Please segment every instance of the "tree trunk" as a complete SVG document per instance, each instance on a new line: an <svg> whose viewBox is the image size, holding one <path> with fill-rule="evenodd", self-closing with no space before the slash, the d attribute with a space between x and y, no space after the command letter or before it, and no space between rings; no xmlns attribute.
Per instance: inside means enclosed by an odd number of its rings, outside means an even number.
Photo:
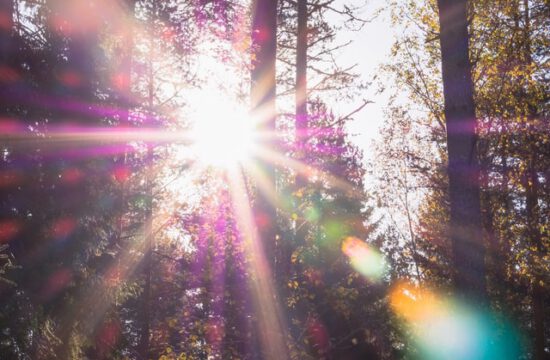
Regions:
<svg viewBox="0 0 550 360"><path fill-rule="evenodd" d="M276 109L275 104L276 90L275 86L276 78L275 68L276 54L276 26L277 4L276 0L255 0L253 4L252 35L252 45L254 54L252 58L251 85L252 114L258 123L259 131L264 134L261 146L272 151L276 144L275 138L276 126ZM258 193L256 208L256 215L258 219L258 227L266 255L272 259L275 249L276 221L276 208L270 204L267 194ZM265 175L274 190L275 188L275 170L273 165L263 160L259 162Z"/></svg>
<svg viewBox="0 0 550 360"><path fill-rule="evenodd" d="M138 350L141 359L149 359L150 350L151 306L151 286L152 264L152 205L150 200L148 199L144 232L144 239L143 250L144 254L143 263L143 269L144 283L142 296L141 300L140 309L138 316L140 321L140 330ZM150 194L148 194L149 199Z"/></svg>
<svg viewBox="0 0 550 360"><path fill-rule="evenodd" d="M285 342L283 321L276 289L273 285L271 274L276 262L276 243L277 227L276 208L269 202L269 194L257 190L257 195L254 210L259 237L259 243L254 254L250 254L256 274L253 275L253 299L257 330L255 335L259 341L264 359L284 359L288 358ZM276 108L275 104L276 90L276 77L275 66L276 60L277 0L254 0L252 4L252 45L253 53L251 59L251 98L252 116L258 124L258 130L262 135L262 147L269 151L273 151L276 147ZM276 192L276 181L274 165L262 158L257 162L272 191Z"/></svg>
<svg viewBox="0 0 550 360"><path fill-rule="evenodd" d="M14 3L13 0L4 0L0 2L0 66L4 67L9 65L10 56L12 52L12 47L13 43L12 39L14 22L13 24ZM4 79L0 79L3 82Z"/></svg>
<svg viewBox="0 0 550 360"><path fill-rule="evenodd" d="M460 295L484 303L486 299L485 261L485 249L482 241L478 158L476 152L476 123L469 53L468 14L468 2L464 0L438 0L440 27L440 38L442 62L442 70L447 131L448 168L450 205L450 234L454 259L455 285Z"/></svg>
<svg viewBox="0 0 550 360"><path fill-rule="evenodd" d="M136 0L127 0L123 3L125 4L123 17L128 21L124 21L120 31L122 32L121 55L118 72L115 80L118 92L118 95L122 109L119 115L120 117L119 123L125 126L129 126L129 120L130 108L133 104L131 90L132 58L134 40L133 25L134 21L135 5Z"/></svg>
<svg viewBox="0 0 550 360"><path fill-rule="evenodd" d="M296 100L295 108L296 148L298 160L304 162L305 160L308 125L307 100L307 53L308 49L307 38L307 22L308 18L307 9L307 0L297 0L297 37L296 60ZM296 237L297 244L303 244L307 235L308 229L305 216L300 216L297 222ZM295 186L298 191L302 189L306 186L306 178L301 174L297 174Z"/></svg>
<svg viewBox="0 0 550 360"><path fill-rule="evenodd" d="M11 83L9 77L11 70L11 60L14 48L13 37L13 11L14 7L13 0L0 2L0 117L9 116L10 109L10 93ZM6 220L11 217L11 205L8 197L11 192L7 187L0 187L0 221ZM11 148L10 139L2 133L2 145L0 149L3 153L7 149ZM1 169L7 169L9 164L3 157L0 161Z"/></svg>
<svg viewBox="0 0 550 360"><path fill-rule="evenodd" d="M152 255L154 244L153 221L153 175L154 153L154 145L148 141L145 162L146 193L145 216L143 254L144 252L143 266L144 285L139 316L140 322L140 338L138 346L138 351L141 359L149 359L150 350L151 316L151 296L152 260ZM153 114L154 104L154 83L153 58L154 54L152 41L149 42L149 52L148 97L147 103L149 112Z"/></svg>
<svg viewBox="0 0 550 360"><path fill-rule="evenodd" d="M14 32L14 24L13 20L14 10L14 0L7 0L5 1L0 1L0 116L6 116L9 114L11 102L10 97L10 93L13 87L13 81L16 76L15 69L13 69L13 56L15 51Z"/></svg>
<svg viewBox="0 0 550 360"><path fill-rule="evenodd" d="M531 133L527 140L530 144L530 151L527 162L527 173L525 177L526 201L527 228L530 240L529 246L537 253L533 256L539 258L543 257L545 252L540 229L539 196L538 190L539 186L538 175L535 166L537 159L537 154L534 135L532 135L533 129L528 129ZM543 270L538 268L537 261L531 263L532 276L530 293L532 310L533 331L534 341L534 359L539 360L547 359L545 348L545 301L545 296L544 281L540 273Z"/></svg>
<svg viewBox="0 0 550 360"><path fill-rule="evenodd" d="M296 117L295 121L296 129L296 140L300 151L304 152L303 146L306 135L307 127L307 53L308 49L307 36L307 22L308 18L307 9L307 4L306 0L297 0L297 39L296 62ZM302 157L305 154L301 153Z"/></svg>
<svg viewBox="0 0 550 360"><path fill-rule="evenodd" d="M536 105L530 100L528 90L524 90L524 95L527 108L527 138L528 148L526 176L525 186L526 190L526 201L527 223L529 235L533 249L537 252L536 257L540 258L544 256L545 251L542 239L543 236L540 230L541 219L539 201L539 177L537 171L537 166L539 163L539 150L537 144L537 119L538 113ZM534 338L534 358L537 360L547 359L545 348L545 318L544 314L545 294L544 283L536 262L532 265L533 276L531 288L531 296ZM523 57L527 73L526 76L530 78L532 77L531 69L533 65L533 61L531 45L531 30L530 7L528 0L523 0L524 36L524 55Z"/></svg>

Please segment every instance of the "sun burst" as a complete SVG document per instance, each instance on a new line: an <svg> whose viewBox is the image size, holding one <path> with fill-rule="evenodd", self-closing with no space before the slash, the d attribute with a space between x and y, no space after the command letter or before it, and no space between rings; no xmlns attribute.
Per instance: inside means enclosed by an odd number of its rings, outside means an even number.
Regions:
<svg viewBox="0 0 550 360"><path fill-rule="evenodd" d="M244 165L252 158L257 147L257 131L253 120L250 116L246 107L213 91L202 91L195 103L196 109L193 116L190 137L192 144L192 150L196 160L203 165L216 168L226 169Z"/></svg>

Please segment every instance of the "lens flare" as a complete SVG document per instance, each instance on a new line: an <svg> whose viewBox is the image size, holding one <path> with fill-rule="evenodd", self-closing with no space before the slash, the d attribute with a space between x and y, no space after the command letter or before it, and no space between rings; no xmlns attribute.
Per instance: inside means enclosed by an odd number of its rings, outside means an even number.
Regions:
<svg viewBox="0 0 550 360"><path fill-rule="evenodd" d="M390 295L390 303L392 308L410 327L412 336L422 359L432 360L439 359L518 359L522 349L521 338L516 330L506 321L493 314L481 311L463 302L446 296L440 295L431 290L407 283L401 283L393 289Z"/></svg>
<svg viewBox="0 0 550 360"><path fill-rule="evenodd" d="M342 244L342 250L345 255L347 255L353 268L358 272L367 278L372 281L379 281L386 271L387 264L382 254L377 250L360 239L353 237L347 237Z"/></svg>
<svg viewBox="0 0 550 360"><path fill-rule="evenodd" d="M0 244L9 242L10 241L20 232L21 228L20 224L18 221L14 220L0 220Z"/></svg>
<svg viewBox="0 0 550 360"><path fill-rule="evenodd" d="M68 217L62 218L57 220L53 223L51 231L52 235L55 240L64 240L73 233L77 226L77 222L75 219Z"/></svg>
<svg viewBox="0 0 550 360"><path fill-rule="evenodd" d="M69 285L73 278L73 274L71 270L67 268L62 268L51 273L42 288L40 295L44 300L48 300L57 295L62 290Z"/></svg>

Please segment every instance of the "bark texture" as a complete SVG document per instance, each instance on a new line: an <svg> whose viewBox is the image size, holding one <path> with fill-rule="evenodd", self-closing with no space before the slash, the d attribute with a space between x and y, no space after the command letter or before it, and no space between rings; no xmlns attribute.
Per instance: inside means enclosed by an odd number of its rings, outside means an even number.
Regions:
<svg viewBox="0 0 550 360"><path fill-rule="evenodd" d="M455 284L459 295L484 302L486 298L485 260L485 248L482 240L480 198L479 170L478 159L476 152L476 122L471 73L471 65L469 57L468 4L467 0L438 0L440 27L440 36L444 98L444 108L447 130L448 166L450 205L450 231L454 260Z"/></svg>

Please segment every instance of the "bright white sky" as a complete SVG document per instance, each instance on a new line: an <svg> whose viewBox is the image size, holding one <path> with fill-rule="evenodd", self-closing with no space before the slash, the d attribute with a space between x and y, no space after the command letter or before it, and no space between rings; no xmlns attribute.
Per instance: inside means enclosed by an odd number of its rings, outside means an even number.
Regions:
<svg viewBox="0 0 550 360"><path fill-rule="evenodd" d="M388 12L384 8L388 5L386 0L368 0L367 5L362 12L361 18L371 18L376 10L384 9L381 14L370 23L366 24L362 30L358 32L341 30L338 34L338 42L353 41L348 47L344 49L338 59L342 66L357 64L357 72L360 73L363 81L368 81L375 75L380 73L379 68L388 59L395 36L395 31L391 26ZM347 104L335 104L340 115L348 113L358 106L364 98L375 103L367 105L360 113L355 115L354 121L350 122L348 128L358 146L364 150L366 161L371 157L371 142L378 137L378 130L385 120L383 112L388 100L389 93L376 94L378 85L374 82L372 86L362 97L358 98L356 102ZM350 3L350 0L337 0L337 7L341 8L343 3ZM352 4L363 4L365 0L351 0ZM338 21L338 14L334 20Z"/></svg>

